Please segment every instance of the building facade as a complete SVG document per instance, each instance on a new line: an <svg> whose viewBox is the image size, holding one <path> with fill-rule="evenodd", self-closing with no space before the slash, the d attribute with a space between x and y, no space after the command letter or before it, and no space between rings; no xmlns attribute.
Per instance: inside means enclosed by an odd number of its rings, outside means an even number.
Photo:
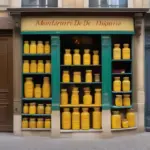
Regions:
<svg viewBox="0 0 150 150"><path fill-rule="evenodd" d="M5 12L6 6L3 4L2 10L5 15L12 19L13 47L12 51L13 61L13 81L12 85L13 99L12 103L13 105L13 121L12 130L15 135L46 135L55 137L68 136L77 137L81 135L93 137L108 137L114 135L134 133L140 131L144 131L144 109L145 105L144 62L145 55L144 50L144 39L145 35L144 28L144 14L148 11L147 6L148 2L146 0L140 1L136 0L128 1L124 0L108 1L73 0L43 1L38 0L28 1L27 0L20 2L16 0L14 3L8 3L10 8ZM107 71L100 68L96 68L100 69L101 83L97 87L102 89L102 106L98 105L94 106L90 105L78 105L72 106L68 105L62 106L60 98L62 85L60 79L61 75L60 67L65 67L61 62L63 58L60 57L61 49L61 42L68 38L75 38L81 42L84 34L86 37L84 41L89 42L97 38L100 44L99 47L94 47L99 50L99 57L100 61L99 64L109 69ZM35 77L30 74L26 74L22 72L23 61L27 59L33 60L23 55L23 42L33 40L44 40L42 39L49 40L51 47L51 57L52 73L50 78L52 87L52 98L45 99L45 101L37 103L37 100L42 100L39 98L32 98L28 99L24 97L24 82L25 77ZM113 98L115 94L111 86L113 84L113 80L112 76L116 76L112 70L114 69L111 65L113 48L117 41L122 45L127 42L130 46L132 53L129 67L125 65L126 72L123 76L130 76L132 88L128 93L121 93L122 95L127 94L131 95L131 105L127 107L116 107L114 103L115 99ZM90 116L92 116L93 110L90 110L96 107L100 108L101 112L101 120L102 128L97 130L91 129L84 131L83 130L75 131L71 129L65 130L62 129L62 114L64 107L72 109L73 107L82 109L84 107L89 108ZM112 111L115 110L125 114L129 108L133 108L137 117L136 124L133 128L122 129L111 129L111 121ZM101 26L106 20L110 23L114 19L116 23L113 30L108 27L105 27L97 29L91 26L83 28L81 24L76 27L73 24L70 30L66 28L66 22L70 23L70 21L75 21L70 18L75 18L77 22L81 22L79 16L82 12L82 18L86 17L88 21L92 24L97 21L98 16L103 16L100 21ZM51 117L51 129L33 129L29 128L25 129L22 128L22 119L25 118L40 118ZM24 114L23 110L25 102L30 105L30 102L36 102L36 104L47 104L51 103L52 109L52 115L41 114L43 115L35 114ZM48 17L54 17L58 24L61 20L61 17L64 18L62 25L62 30L56 27L46 26L43 29L42 24L49 24L53 21ZM39 27L33 27L36 21L42 19L44 22L38 22ZM120 19L122 25L117 28L115 27ZM73 49L78 47L69 47L65 46L63 49L68 48ZM104 62L106 58L110 58L108 62ZM79 47L78 48L85 49L90 47ZM122 24L126 24L127 28L123 27ZM119 8L120 15L118 15L118 9L113 8ZM6 111L8 107L1 109ZM93 99L94 104L94 93L92 93ZM105 46L105 42L110 43ZM108 53L103 53L105 49ZM92 120L91 122L90 128L92 128ZM54 70L56 66L58 71ZM119 36L122 41L118 40ZM50 39L45 37L50 36ZM92 84L87 85L92 87ZM59 61L55 62L57 58ZM45 74L43 72L42 78ZM121 130L127 131L125 133ZM29 36L33 37L28 39ZM56 48L56 52L53 50ZM104 76L108 75L107 78Z"/></svg>

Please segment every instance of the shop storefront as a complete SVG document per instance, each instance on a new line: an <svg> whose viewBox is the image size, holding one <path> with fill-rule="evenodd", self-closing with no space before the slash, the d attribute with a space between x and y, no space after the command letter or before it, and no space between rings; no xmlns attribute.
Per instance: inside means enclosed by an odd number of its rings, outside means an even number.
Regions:
<svg viewBox="0 0 150 150"><path fill-rule="evenodd" d="M20 126L21 133L30 133L36 131L37 134L42 132L50 135L59 137L67 132L73 136L73 133L95 134L100 135L117 133L114 131L127 131L127 133L132 133L142 129L141 121L139 116L143 116L144 109L141 111L138 104L138 91L134 84L138 84L137 78L135 77L137 72L139 73L135 61L137 56L136 52L135 37L141 36L136 33L135 11L126 15L122 12L122 16L110 15L110 13L103 13L103 15L98 15L98 11L95 15L84 12L82 16L79 16L79 12L75 14L66 15L66 13L63 15L59 13L52 16L38 15L22 15L20 20L22 46L21 55L21 59L22 69L20 69L21 77L21 89L22 93L21 100L21 105ZM142 10L143 14L146 10ZM140 115L138 112L140 109Z"/></svg>

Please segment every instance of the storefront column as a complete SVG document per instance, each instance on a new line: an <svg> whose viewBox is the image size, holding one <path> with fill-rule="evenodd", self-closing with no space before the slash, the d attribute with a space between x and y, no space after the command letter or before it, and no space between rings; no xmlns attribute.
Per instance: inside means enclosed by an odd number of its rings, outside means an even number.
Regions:
<svg viewBox="0 0 150 150"><path fill-rule="evenodd" d="M144 64L145 60L144 55L144 19L139 17L137 17L138 19L138 24L141 22L141 24L142 25L137 25L138 27L136 31L136 35L134 37L134 62L133 66L134 70L134 76L133 74L134 80L134 99L134 105L137 110L137 123L138 131L144 131L144 113L145 97L144 80ZM135 23L135 28L136 30L136 21Z"/></svg>
<svg viewBox="0 0 150 150"><path fill-rule="evenodd" d="M22 92L21 81L21 74L22 70L20 69L22 69L21 56L22 51L21 48L21 38L20 33L19 31L15 29L14 31L13 42L13 91L14 91L13 95L14 99L13 102L14 100L14 106L13 104L14 109L13 122L13 131L15 135L21 135L21 96Z"/></svg>

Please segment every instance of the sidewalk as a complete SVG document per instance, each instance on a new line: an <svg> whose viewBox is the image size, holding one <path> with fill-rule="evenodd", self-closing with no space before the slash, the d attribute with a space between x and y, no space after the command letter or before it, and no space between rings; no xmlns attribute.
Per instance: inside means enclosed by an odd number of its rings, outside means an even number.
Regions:
<svg viewBox="0 0 150 150"><path fill-rule="evenodd" d="M45 137L19 137L7 134L0 134L0 150L150 150L150 133L141 133L143 134L138 134L131 136L118 137L110 139L88 140L83 139L78 140L66 139L68 138L62 139L53 139Z"/></svg>

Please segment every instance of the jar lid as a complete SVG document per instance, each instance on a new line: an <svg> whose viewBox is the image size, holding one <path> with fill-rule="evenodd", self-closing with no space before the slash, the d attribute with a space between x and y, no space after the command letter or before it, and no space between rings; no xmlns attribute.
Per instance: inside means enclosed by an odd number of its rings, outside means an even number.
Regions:
<svg viewBox="0 0 150 150"><path fill-rule="evenodd" d="M79 49L74 49L75 52L79 52Z"/></svg>
<svg viewBox="0 0 150 150"><path fill-rule="evenodd" d="M36 60L31 60L31 62L36 62Z"/></svg>
<svg viewBox="0 0 150 150"><path fill-rule="evenodd" d="M79 111L79 108L73 108L73 111Z"/></svg>
<svg viewBox="0 0 150 150"><path fill-rule="evenodd" d="M128 122L128 120L124 118L124 119L121 120L124 121Z"/></svg>
<svg viewBox="0 0 150 150"><path fill-rule="evenodd" d="M129 44L128 43L124 43L123 46L129 46Z"/></svg>
<svg viewBox="0 0 150 150"><path fill-rule="evenodd" d="M38 44L42 44L44 42L42 41L38 41Z"/></svg>
<svg viewBox="0 0 150 150"><path fill-rule="evenodd" d="M70 111L70 108L64 108L64 111Z"/></svg>
<svg viewBox="0 0 150 150"><path fill-rule="evenodd" d="M30 118L31 121L35 121L37 119L33 118Z"/></svg>
<svg viewBox="0 0 150 150"><path fill-rule="evenodd" d="M43 60L38 60L38 62L43 62Z"/></svg>
<svg viewBox="0 0 150 150"><path fill-rule="evenodd" d="M30 103L30 105L36 105L36 103Z"/></svg>
<svg viewBox="0 0 150 150"><path fill-rule="evenodd" d="M42 85L38 84L35 84L35 86L40 87Z"/></svg>
<svg viewBox="0 0 150 150"><path fill-rule="evenodd" d="M61 91L66 92L68 90L66 89L61 89Z"/></svg>
<svg viewBox="0 0 150 150"><path fill-rule="evenodd" d="M64 71L62 72L64 73L68 73L70 72L66 70Z"/></svg>
<svg viewBox="0 0 150 150"><path fill-rule="evenodd" d="M24 43L29 43L29 41L24 41Z"/></svg>
<svg viewBox="0 0 150 150"><path fill-rule="evenodd" d="M120 77L114 77L114 79L120 79Z"/></svg>
<svg viewBox="0 0 150 150"><path fill-rule="evenodd" d="M95 107L94 109L95 111L99 111L101 109L99 107Z"/></svg>
<svg viewBox="0 0 150 150"><path fill-rule="evenodd" d="M93 50L94 55L95 54L98 54L99 51L97 50Z"/></svg>
<svg viewBox="0 0 150 150"><path fill-rule="evenodd" d="M45 44L49 44L49 41L45 41Z"/></svg>
<svg viewBox="0 0 150 150"><path fill-rule="evenodd" d="M49 80L49 77L45 77L42 79L46 80Z"/></svg>
<svg viewBox="0 0 150 150"><path fill-rule="evenodd" d="M129 111L127 112L134 112L134 109L132 108L127 110Z"/></svg>
<svg viewBox="0 0 150 150"><path fill-rule="evenodd" d="M113 45L116 46L120 47L120 44L116 43L116 44Z"/></svg>
<svg viewBox="0 0 150 150"><path fill-rule="evenodd" d="M120 114L120 112L118 111L113 111L113 114Z"/></svg>
<svg viewBox="0 0 150 150"><path fill-rule="evenodd" d="M45 104L38 104L38 106L43 106Z"/></svg>
<svg viewBox="0 0 150 150"><path fill-rule="evenodd" d="M123 79L129 79L129 77L123 77Z"/></svg>
<svg viewBox="0 0 150 150"><path fill-rule="evenodd" d="M28 118L23 118L23 120L28 120Z"/></svg>
<svg viewBox="0 0 150 150"><path fill-rule="evenodd" d="M90 49L84 49L84 51L90 51Z"/></svg>
<svg viewBox="0 0 150 150"><path fill-rule="evenodd" d="M32 80L34 78L30 77L27 77L26 80Z"/></svg>
<svg viewBox="0 0 150 150"><path fill-rule="evenodd" d="M95 91L101 91L101 89L95 89Z"/></svg>
<svg viewBox="0 0 150 150"><path fill-rule="evenodd" d="M86 70L86 72L92 72L92 70Z"/></svg>
<svg viewBox="0 0 150 150"><path fill-rule="evenodd" d="M36 41L31 41L31 43L36 43Z"/></svg>
<svg viewBox="0 0 150 150"><path fill-rule="evenodd" d="M24 60L24 62L29 62L29 60Z"/></svg>
<svg viewBox="0 0 150 150"><path fill-rule="evenodd" d="M52 119L46 118L45 121L50 121Z"/></svg>
<svg viewBox="0 0 150 150"><path fill-rule="evenodd" d="M50 62L50 60L46 60L46 62Z"/></svg>
<svg viewBox="0 0 150 150"><path fill-rule="evenodd" d="M65 51L70 52L72 50L68 49L65 49Z"/></svg>
<svg viewBox="0 0 150 150"><path fill-rule="evenodd" d="M74 72L74 74L81 74L81 72Z"/></svg>
<svg viewBox="0 0 150 150"><path fill-rule="evenodd" d="M130 95L128 94L126 94L122 96L126 97L130 97Z"/></svg>
<svg viewBox="0 0 150 150"><path fill-rule="evenodd" d="M40 121L43 121L43 118L39 118L36 120Z"/></svg>
<svg viewBox="0 0 150 150"><path fill-rule="evenodd" d="M28 105L28 103L24 103L24 105Z"/></svg>
<svg viewBox="0 0 150 150"><path fill-rule="evenodd" d="M88 108L82 108L82 111L88 111Z"/></svg>
<svg viewBox="0 0 150 150"><path fill-rule="evenodd" d="M116 97L122 97L122 95L116 95Z"/></svg>
<svg viewBox="0 0 150 150"><path fill-rule="evenodd" d="M51 104L46 104L46 106L51 106Z"/></svg>
<svg viewBox="0 0 150 150"><path fill-rule="evenodd" d="M100 74L93 74L96 76L100 76Z"/></svg>

